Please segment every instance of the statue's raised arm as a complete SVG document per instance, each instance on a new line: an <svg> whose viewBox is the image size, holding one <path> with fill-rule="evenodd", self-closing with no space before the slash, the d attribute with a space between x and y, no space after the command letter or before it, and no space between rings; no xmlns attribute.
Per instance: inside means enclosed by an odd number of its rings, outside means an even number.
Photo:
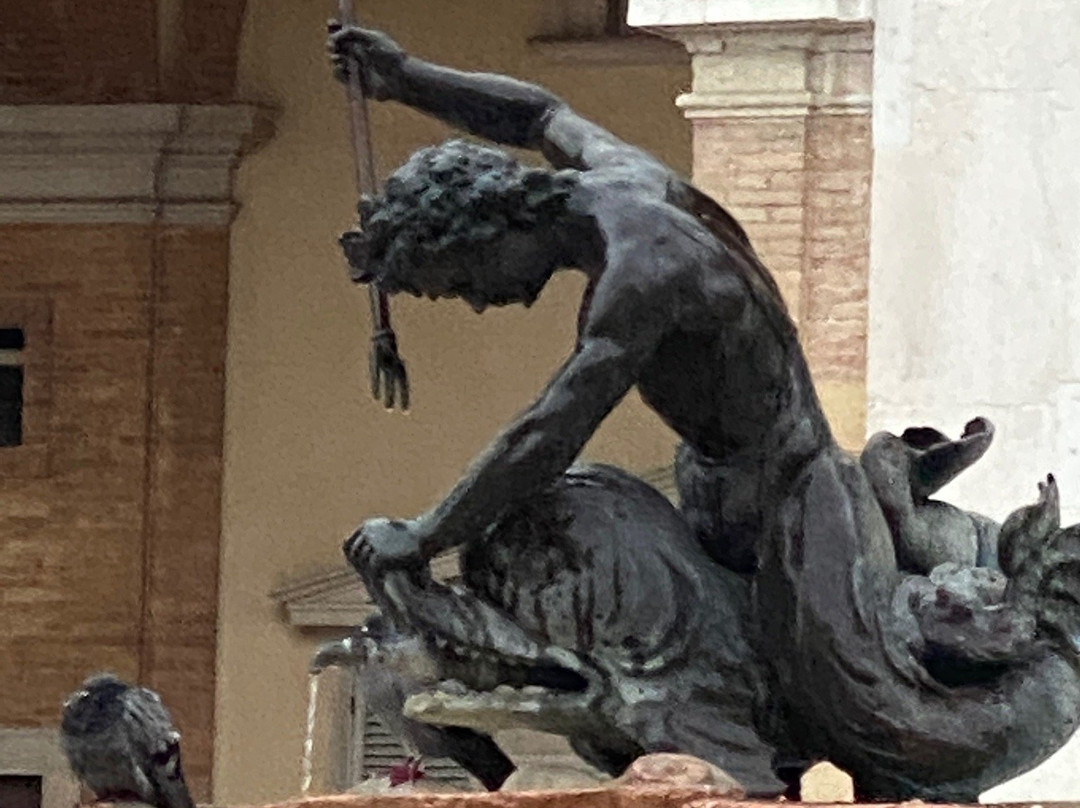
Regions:
<svg viewBox="0 0 1080 808"><path fill-rule="evenodd" d="M359 64L363 72L361 80L368 95L377 100L393 100L433 116L453 126L499 144L541 151L556 167L584 170L632 163L637 171L650 170L668 176L668 170L647 152L626 143L602 127L580 116L556 95L539 86L502 75L461 71L434 64L408 54L386 34L353 26L343 26L331 24L328 46L337 79L345 81L349 64Z"/></svg>

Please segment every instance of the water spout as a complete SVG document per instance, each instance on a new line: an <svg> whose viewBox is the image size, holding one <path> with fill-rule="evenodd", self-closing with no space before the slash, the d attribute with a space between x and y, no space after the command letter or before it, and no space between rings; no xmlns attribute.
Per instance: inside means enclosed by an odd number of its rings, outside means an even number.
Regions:
<svg viewBox="0 0 1080 808"><path fill-rule="evenodd" d="M310 673L309 678L309 696L306 726L306 734L303 748L301 782L301 796L308 797L311 787L313 771L313 751L318 689L318 673Z"/></svg>

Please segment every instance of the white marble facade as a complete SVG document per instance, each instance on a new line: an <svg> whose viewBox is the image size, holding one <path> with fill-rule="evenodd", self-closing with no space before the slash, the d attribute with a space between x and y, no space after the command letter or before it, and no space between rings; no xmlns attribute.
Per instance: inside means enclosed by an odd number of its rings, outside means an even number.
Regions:
<svg viewBox="0 0 1080 808"><path fill-rule="evenodd" d="M896 430L918 421L955 433L969 416L986 415L998 428L995 448L943 493L954 501L1002 519L1012 508L1034 500L1037 481L1052 471L1060 483L1065 521L1080 521L1080 229L1080 4L1067 0L1022 4L1001 0L893 0L877 3L874 106L875 150L871 240L869 390L869 428ZM1042 767L985 795L992 800L1080 799L1080 735Z"/></svg>
<svg viewBox="0 0 1080 808"><path fill-rule="evenodd" d="M700 35L800 23L831 24L874 20L874 156L869 304L868 432L928 424L955 435L973 415L989 416L998 429L995 445L983 460L943 492L950 500L1002 520L1012 508L1034 501L1037 482L1052 471L1060 483L1066 521L1080 521L1080 149L1080 3L1070 0L1021 3L1007 0L689 0L629 0L629 22L665 34ZM1080 800L1080 735L1043 766L984 795L985 801Z"/></svg>

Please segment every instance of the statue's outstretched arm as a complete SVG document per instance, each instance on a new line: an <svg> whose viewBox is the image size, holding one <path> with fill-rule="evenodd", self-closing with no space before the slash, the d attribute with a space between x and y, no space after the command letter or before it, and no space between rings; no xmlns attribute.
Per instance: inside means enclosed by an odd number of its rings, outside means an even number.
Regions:
<svg viewBox="0 0 1080 808"><path fill-rule="evenodd" d="M571 464L602 421L635 383L640 355L609 338L586 338L572 357L562 367L535 402L500 435L437 507L416 521L416 537L422 554L426 559L483 533L507 508L530 497L560 476Z"/></svg>
<svg viewBox="0 0 1080 808"><path fill-rule="evenodd" d="M613 267L598 288L579 346L533 403L487 449L439 505L412 523L421 556L427 558L479 536L510 508L544 489L569 468L605 417L636 383L642 366L649 360L666 327L664 298L668 288L656 275L643 276L629 266L624 273Z"/></svg>
<svg viewBox="0 0 1080 808"><path fill-rule="evenodd" d="M380 100L394 100L431 115L451 125L500 144L542 151L555 166L583 169L632 164L637 171L649 171L666 176L671 172L647 153L626 143L605 129L581 117L556 96L544 88L503 75L461 71L434 64L407 54L385 34L354 27L331 26L328 46L338 79L346 78L350 57L363 66L363 82L371 97Z"/></svg>

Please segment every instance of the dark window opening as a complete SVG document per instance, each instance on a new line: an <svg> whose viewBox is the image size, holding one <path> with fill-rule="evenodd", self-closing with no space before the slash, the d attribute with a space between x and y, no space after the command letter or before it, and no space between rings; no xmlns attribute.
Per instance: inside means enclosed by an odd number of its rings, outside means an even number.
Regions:
<svg viewBox="0 0 1080 808"><path fill-rule="evenodd" d="M25 335L22 329L7 327L0 329L0 447L21 446L23 438L23 398L24 386L23 349L25 345Z"/></svg>
<svg viewBox="0 0 1080 808"><path fill-rule="evenodd" d="M0 350L22 350L25 346L25 335L23 329L19 328L4 327L0 327Z"/></svg>
<svg viewBox="0 0 1080 808"><path fill-rule="evenodd" d="M42 777L30 775L0 775L0 805L4 808L42 808Z"/></svg>

